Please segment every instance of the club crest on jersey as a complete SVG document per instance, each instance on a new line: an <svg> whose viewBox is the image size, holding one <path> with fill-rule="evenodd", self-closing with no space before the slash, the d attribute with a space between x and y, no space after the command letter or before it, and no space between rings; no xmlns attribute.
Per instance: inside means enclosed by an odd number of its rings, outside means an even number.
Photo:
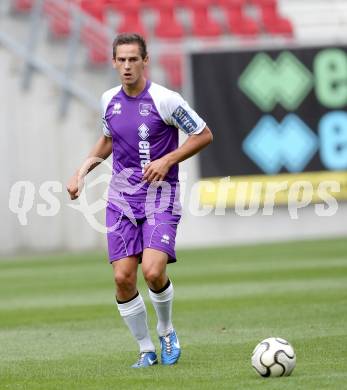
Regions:
<svg viewBox="0 0 347 390"><path fill-rule="evenodd" d="M152 104L148 103L140 103L139 106L139 112L141 116L148 116L150 113L152 108Z"/></svg>
<svg viewBox="0 0 347 390"><path fill-rule="evenodd" d="M139 130L138 134L139 136L142 140L146 140L148 138L149 134L149 129L144 123L140 125L138 129Z"/></svg>
<svg viewBox="0 0 347 390"><path fill-rule="evenodd" d="M116 102L114 105L113 109L112 114L121 114L122 110L121 112L121 104L120 102Z"/></svg>

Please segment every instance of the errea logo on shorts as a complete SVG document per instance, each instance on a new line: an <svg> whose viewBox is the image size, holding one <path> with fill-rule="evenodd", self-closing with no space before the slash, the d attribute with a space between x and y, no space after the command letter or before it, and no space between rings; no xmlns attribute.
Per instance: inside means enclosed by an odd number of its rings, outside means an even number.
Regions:
<svg viewBox="0 0 347 390"><path fill-rule="evenodd" d="M161 241L162 243L169 244L170 237L166 234L165 233L162 237Z"/></svg>

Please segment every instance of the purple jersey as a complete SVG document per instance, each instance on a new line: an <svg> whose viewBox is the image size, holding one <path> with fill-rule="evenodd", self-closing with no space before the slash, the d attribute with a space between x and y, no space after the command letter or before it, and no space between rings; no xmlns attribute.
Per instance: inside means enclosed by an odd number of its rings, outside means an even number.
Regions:
<svg viewBox="0 0 347 390"><path fill-rule="evenodd" d="M178 148L178 129L183 130L187 135L198 134L203 130L206 124L178 93L172 91L147 80L144 90L137 97L129 97L120 85L105 92L102 97L103 121L103 131L106 136L112 137L113 147L113 177L114 181L110 186L129 202L145 202L149 184L142 181L144 168L149 162L159 158ZM178 181L178 163L169 170L165 180L174 190ZM132 187L125 189L123 178ZM122 172L126 172L125 177ZM113 203L110 199L108 203Z"/></svg>

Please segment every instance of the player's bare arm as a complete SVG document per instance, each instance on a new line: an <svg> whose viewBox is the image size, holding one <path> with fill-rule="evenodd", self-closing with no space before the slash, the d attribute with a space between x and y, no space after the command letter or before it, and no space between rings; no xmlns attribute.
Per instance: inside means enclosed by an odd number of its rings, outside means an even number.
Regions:
<svg viewBox="0 0 347 390"><path fill-rule="evenodd" d="M67 190L70 196L71 200L77 199L80 194L83 187L83 178L104 160L107 159L112 152L112 138L102 135L98 140L90 152L87 158L82 165L77 171L70 179L67 186Z"/></svg>
<svg viewBox="0 0 347 390"><path fill-rule="evenodd" d="M165 177L169 170L173 165L183 161L196 154L213 141L213 136L211 130L206 126L202 132L196 135L192 135L178 148L172 152L167 154L161 158L151 162L145 167L144 172L144 180L151 182L164 180Z"/></svg>

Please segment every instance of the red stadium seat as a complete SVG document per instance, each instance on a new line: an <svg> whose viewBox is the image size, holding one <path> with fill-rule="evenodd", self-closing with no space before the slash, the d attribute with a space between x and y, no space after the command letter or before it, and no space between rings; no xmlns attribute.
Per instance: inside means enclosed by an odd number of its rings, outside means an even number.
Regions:
<svg viewBox="0 0 347 390"><path fill-rule="evenodd" d="M69 6L68 2L62 1L64 2L59 3L55 1L45 0L44 5L44 11L48 18L49 27L51 32L55 38L61 38L65 37L69 35L71 30L71 18Z"/></svg>
<svg viewBox="0 0 347 390"><path fill-rule="evenodd" d="M102 65L110 63L112 57L111 50L111 46L110 37L104 29L102 24L96 20L92 23L90 22L86 25L82 27L81 39L87 49L88 57L89 62L93 65Z"/></svg>
<svg viewBox="0 0 347 390"><path fill-rule="evenodd" d="M278 8L277 0L252 0L252 3L260 7L261 15L262 17L263 27L265 31L271 34L289 35L293 35L293 26L289 20L279 15Z"/></svg>
<svg viewBox="0 0 347 390"><path fill-rule="evenodd" d="M117 10L122 14L123 19L120 25L117 29L119 33L126 32L135 32L145 36L146 34L143 24L140 17L140 0L128 0L118 6Z"/></svg>
<svg viewBox="0 0 347 390"><path fill-rule="evenodd" d="M180 54L173 54L169 55L165 54L160 57L160 62L164 69L169 86L175 89L179 89L183 86L182 67L182 62L183 56Z"/></svg>
<svg viewBox="0 0 347 390"><path fill-rule="evenodd" d="M118 11L122 6L126 2L123 0L104 0L105 7L109 7L113 9L114 11Z"/></svg>
<svg viewBox="0 0 347 390"><path fill-rule="evenodd" d="M220 3L222 7L225 10L228 22L228 27L230 31L234 34L244 36L255 36L259 34L260 30L258 23L254 20L247 16L244 12L244 8L247 0L221 0Z"/></svg>
<svg viewBox="0 0 347 390"><path fill-rule="evenodd" d="M156 0L140 0L139 3L140 8L154 8L158 6L159 5L160 7L160 1Z"/></svg>
<svg viewBox="0 0 347 390"><path fill-rule="evenodd" d="M222 30L221 26L212 19L209 14L209 7L212 1L208 0L197 0L191 3L191 8L193 12L193 27L192 31L194 35L199 37L214 36L218 36L222 34Z"/></svg>
<svg viewBox="0 0 347 390"><path fill-rule="evenodd" d="M33 5L34 1L35 0L13 0L12 5L13 9L18 12L26 12L30 11Z"/></svg>
<svg viewBox="0 0 347 390"><path fill-rule="evenodd" d="M80 2L80 6L82 10L99 21L103 22L105 21L105 17L106 3L104 0L99 0L95 1L91 0L81 0Z"/></svg>
<svg viewBox="0 0 347 390"><path fill-rule="evenodd" d="M107 39L102 33L95 33L93 39L86 42L88 60L91 64L96 66L110 64L112 56L111 49L111 43Z"/></svg>
<svg viewBox="0 0 347 390"><path fill-rule="evenodd" d="M82 27L81 38L87 49L88 62L95 66L104 65L110 63L111 54L110 49L111 45L109 41L109 37L103 29L102 25L105 21L105 16L106 4L104 0L99 0L95 1L91 0L81 0L80 5L82 10L94 19Z"/></svg>
<svg viewBox="0 0 347 390"><path fill-rule="evenodd" d="M179 38L183 37L184 33L183 27L178 23L175 13L175 0L167 0L163 2L159 2L155 6L152 2L152 7L156 9L159 15L159 22L155 28L155 35L160 38Z"/></svg>

